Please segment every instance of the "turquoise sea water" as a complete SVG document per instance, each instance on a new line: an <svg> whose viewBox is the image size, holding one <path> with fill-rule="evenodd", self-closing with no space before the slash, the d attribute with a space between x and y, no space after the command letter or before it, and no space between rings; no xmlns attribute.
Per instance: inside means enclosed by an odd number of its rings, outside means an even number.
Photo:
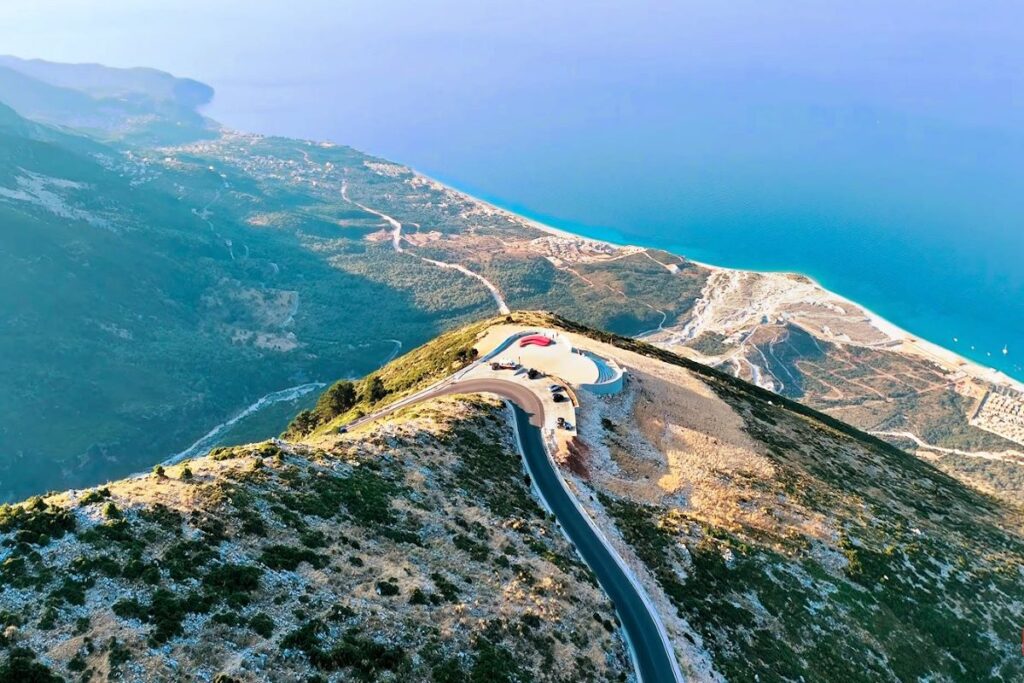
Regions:
<svg viewBox="0 0 1024 683"><path fill-rule="evenodd" d="M329 0L296 0L290 3L198 2L157 8L116 0L100 8L57 0L68 20L56 24L48 12L21 10L0 28L7 50L26 56L158 67L206 81L218 90L209 115L239 129L340 142L408 165L493 203L583 235L659 247L710 263L743 268L802 272L925 338L1024 380L1024 49L1024 8L1013 0L927 0L839 2L648 0L632 3L575 0L498 3L444 0L428 3L340 3Z"/></svg>
<svg viewBox="0 0 1024 683"><path fill-rule="evenodd" d="M340 141L400 162L503 207L581 235L666 249L711 264L748 269L801 272L928 340L1024 381L1024 50L1024 11L1009 3L987 2L969 8L939 0L927 3L816 3L813 7L751 2L714 10L699 3L653 2L634 12L604 6L585 12L528 5L524 11L498 13L448 1L457 10L441 17L415 12L340 28L343 35L309 74L283 82L224 77L210 113L238 127Z"/></svg>

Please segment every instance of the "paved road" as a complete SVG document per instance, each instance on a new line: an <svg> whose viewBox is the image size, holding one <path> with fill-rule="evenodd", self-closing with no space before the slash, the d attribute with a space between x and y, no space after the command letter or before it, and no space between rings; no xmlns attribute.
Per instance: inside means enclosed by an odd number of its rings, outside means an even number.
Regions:
<svg viewBox="0 0 1024 683"><path fill-rule="evenodd" d="M475 393L491 393L510 400L514 405L516 427L528 469L537 488L563 528L586 562L595 573L601 586L612 600L628 639L635 666L643 683L667 683L682 680L671 647L666 641L639 588L634 584L614 553L604 543L595 529L567 491L545 448L541 428L543 424L543 403L532 389L518 382L498 379L474 379L458 381L432 388L365 419L378 419L398 409L436 396Z"/></svg>
<svg viewBox="0 0 1024 683"><path fill-rule="evenodd" d="M529 421L529 415L519 406L515 404L516 424L525 459L537 488L584 559L597 576L599 582L614 604L631 646L634 662L643 683L673 682L677 680L674 656L661 637L661 633L643 598L613 554L604 544L567 492L561 480L561 476L551 464L539 429Z"/></svg>

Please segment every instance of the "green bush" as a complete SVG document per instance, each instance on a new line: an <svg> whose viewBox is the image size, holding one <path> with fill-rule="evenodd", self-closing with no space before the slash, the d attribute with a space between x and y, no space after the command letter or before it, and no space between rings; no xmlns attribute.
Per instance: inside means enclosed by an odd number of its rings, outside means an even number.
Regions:
<svg viewBox="0 0 1024 683"><path fill-rule="evenodd" d="M76 529L76 521L74 515L67 509L60 507L49 507L38 498L38 503L30 508L20 506L0 505L0 533L16 532L16 542L38 545L46 545L54 538L60 538Z"/></svg>
<svg viewBox="0 0 1024 683"><path fill-rule="evenodd" d="M313 431L319 424L316 416L313 411L308 409L300 412L293 418L286 431L286 435L294 435L303 436Z"/></svg>
<svg viewBox="0 0 1024 683"><path fill-rule="evenodd" d="M314 411L322 423L350 410L357 403L357 395L355 386L351 381L342 380L329 387L320 397Z"/></svg>
<svg viewBox="0 0 1024 683"><path fill-rule="evenodd" d="M121 665L131 661L131 651L125 646L115 637L111 636L107 643L108 657L108 664L111 672L108 678L115 679L119 678L119 672Z"/></svg>
<svg viewBox="0 0 1024 683"><path fill-rule="evenodd" d="M52 605L47 607L46 608L37 625L40 630L48 631L54 629L56 625L56 621L59 615L56 609Z"/></svg>
<svg viewBox="0 0 1024 683"><path fill-rule="evenodd" d="M318 669L329 671L350 667L358 679L366 681L376 680L383 671L397 672L407 663L407 656L401 646L389 646L358 635L354 630L350 630L335 643L324 643L322 637L327 630L323 621L315 620L307 623L284 637L281 642L281 647L301 650Z"/></svg>
<svg viewBox="0 0 1024 683"><path fill-rule="evenodd" d="M62 683L62 679L41 663L37 662L34 652L26 648L19 647L11 650L6 661L0 663L0 683Z"/></svg>
<svg viewBox="0 0 1024 683"><path fill-rule="evenodd" d="M459 597L459 590L457 586L449 581L443 576L437 572L434 572L429 576L445 600L452 602L457 602Z"/></svg>
<svg viewBox="0 0 1024 683"><path fill-rule="evenodd" d="M66 576L62 581L60 585L51 592L48 597L48 603L55 605L59 605L66 602L66 603L79 606L84 605L86 597L86 589L93 585L94 579L83 581L77 581Z"/></svg>
<svg viewBox="0 0 1024 683"><path fill-rule="evenodd" d="M159 568L155 563L145 561L139 556L134 556L124 565L121 574L124 578L131 580L140 580L150 585L154 585L158 584L161 578Z"/></svg>
<svg viewBox="0 0 1024 683"><path fill-rule="evenodd" d="M315 568L323 568L328 563L326 558L307 549L278 544L264 547L259 561L272 570L295 570L302 562L306 562Z"/></svg>
<svg viewBox="0 0 1024 683"><path fill-rule="evenodd" d="M205 591L209 594L225 600L230 605L237 607L243 606L249 602L249 594L259 589L262 570L257 566L227 563L213 567L202 580Z"/></svg>
<svg viewBox="0 0 1024 683"><path fill-rule="evenodd" d="M111 495L109 488L103 486L103 488L90 491L80 499L79 506L84 506L100 502L110 497Z"/></svg>
<svg viewBox="0 0 1024 683"><path fill-rule="evenodd" d="M400 593L398 586L393 583L385 581L378 581L376 584L376 589L379 595L386 597L394 596Z"/></svg>
<svg viewBox="0 0 1024 683"><path fill-rule="evenodd" d="M249 623L250 628L256 633L264 638L268 638L272 635L274 628L274 623L271 617L264 612L260 612L250 618Z"/></svg>
<svg viewBox="0 0 1024 683"><path fill-rule="evenodd" d="M153 594L148 605L143 604L133 598L119 601L113 605L112 609L117 616L124 618L130 618L151 624L155 627L149 638L151 645L158 645L181 633L181 624L186 614L193 611L199 607L195 601L180 599L172 592L163 588L158 588Z"/></svg>
<svg viewBox="0 0 1024 683"><path fill-rule="evenodd" d="M168 572L172 579L179 581L198 576L198 572L213 559L214 553L205 543L195 540L183 540L173 543L165 552L161 561L161 566Z"/></svg>
<svg viewBox="0 0 1024 683"><path fill-rule="evenodd" d="M389 392L385 386L380 376L374 375L365 382L362 391L362 397L365 402L372 404L377 403L387 396Z"/></svg>

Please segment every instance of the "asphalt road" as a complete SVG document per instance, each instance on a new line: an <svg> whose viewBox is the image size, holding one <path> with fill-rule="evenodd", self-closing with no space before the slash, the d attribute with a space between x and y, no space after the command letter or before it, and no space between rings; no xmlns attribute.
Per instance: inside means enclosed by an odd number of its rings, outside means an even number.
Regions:
<svg viewBox="0 0 1024 683"><path fill-rule="evenodd" d="M510 400L514 405L516 427L527 465L536 486L566 533L590 568L594 571L602 588L612 600L630 644L635 666L643 683L674 683L679 680L672 650L662 637L657 624L638 589L631 581L611 550L606 546L570 496L545 449L540 428L543 424L543 405L540 399L530 388L513 381L497 379L474 379L458 381L435 388L367 418L378 419L398 409L436 396L478 393L491 393Z"/></svg>
<svg viewBox="0 0 1024 683"><path fill-rule="evenodd" d="M516 423L524 455L536 486L561 525L588 565L595 573L601 586L612 600L631 645L634 662L643 683L672 683L676 681L673 654L667 650L656 623L639 593L611 552L603 543L573 501L561 482L560 475L551 464L544 446L540 430L529 421L529 415L515 404Z"/></svg>

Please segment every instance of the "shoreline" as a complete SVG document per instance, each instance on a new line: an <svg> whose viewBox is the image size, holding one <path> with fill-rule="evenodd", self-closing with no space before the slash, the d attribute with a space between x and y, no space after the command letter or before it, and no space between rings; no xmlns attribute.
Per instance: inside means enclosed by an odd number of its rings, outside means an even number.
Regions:
<svg viewBox="0 0 1024 683"><path fill-rule="evenodd" d="M935 342L923 338L910 332L861 304L824 287L819 281L808 275L792 271L770 271L750 270L716 265L692 259L684 255L658 248L593 238L547 224L480 198L411 168L407 167L413 173L429 182L453 191L490 210L507 214L526 225L546 234L567 239L582 240L614 247L645 250L654 249L667 252L712 272L730 272L802 277L838 303L857 309L863 313L869 324L891 340L900 344L904 351L923 357L953 372L961 372L977 380L1010 388L1024 393L1024 381L1015 378L998 369L983 365Z"/></svg>

